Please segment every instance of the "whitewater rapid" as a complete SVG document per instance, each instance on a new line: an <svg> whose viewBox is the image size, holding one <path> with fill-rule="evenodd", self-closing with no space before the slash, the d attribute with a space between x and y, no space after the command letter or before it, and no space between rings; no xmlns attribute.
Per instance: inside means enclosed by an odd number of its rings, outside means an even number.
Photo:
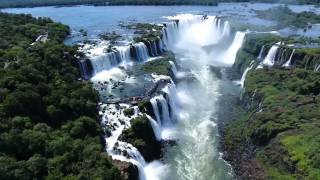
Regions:
<svg viewBox="0 0 320 180"><path fill-rule="evenodd" d="M236 58L236 54L241 47L245 37L245 33L241 32L232 33L228 23L215 16L204 16L187 14L180 15L166 18L172 20L176 20L166 29L166 46L175 53L177 62L182 70L188 72L178 72L177 68L172 64L175 74L184 73L189 73L194 77L195 81L180 81L177 85L177 100L180 105L179 111L177 115L178 120L171 133L176 141L176 145L167 148L164 154L164 160L167 167L166 176L164 179L180 180L202 180L225 179L232 179L232 170L229 164L222 159L218 149L219 137L218 126L218 101L222 93L221 84L224 82L216 77L210 70L210 66L227 67L232 66ZM176 21L180 23L175 24Z"/></svg>
<svg viewBox="0 0 320 180"><path fill-rule="evenodd" d="M139 179L144 180L199 180L232 179L232 167L221 158L221 154L218 149L219 141L218 121L219 99L224 92L224 80L220 79L212 72L211 67L226 68L230 67L234 64L237 52L242 46L246 33L242 32L232 32L229 23L216 16L207 16L188 14L181 14L176 16L166 17L169 21L163 29L163 36L157 45L150 41L148 46L157 46L149 52L145 43L137 43L129 47L118 47L107 53L103 51L108 44L100 44L96 48L84 47L83 49L89 53L94 75L90 80L96 84L100 84L103 89L111 94L113 90L113 82L124 82L132 85L139 82L134 77L130 77L125 71L117 66L131 66L132 62L143 63L160 54L159 50L165 50L172 51L176 57L175 62L170 61L171 69L173 74L177 80L177 85L169 76L162 76L152 75L152 81L156 82L165 79L169 82L154 96L150 100L153 110L154 117L141 113L136 106L133 107L127 104L114 105L102 104L100 113L103 119L103 125L106 129L111 130L110 134L106 139L107 152L114 159L133 163L139 168ZM131 118L124 116L124 110L131 107L135 109L134 117L141 115L147 115L157 140L174 142L173 145L164 146L163 161L146 162L138 150L130 144L119 140L122 131L131 127Z"/></svg>

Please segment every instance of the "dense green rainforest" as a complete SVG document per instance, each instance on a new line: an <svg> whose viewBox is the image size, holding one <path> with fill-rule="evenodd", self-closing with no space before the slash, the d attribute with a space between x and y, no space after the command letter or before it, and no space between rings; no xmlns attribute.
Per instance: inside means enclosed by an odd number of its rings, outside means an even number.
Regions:
<svg viewBox="0 0 320 180"><path fill-rule="evenodd" d="M56 23L46 18L33 18L29 15L15 15L0 13L0 179L60 179L64 178L71 179L93 179L97 178L106 179L120 179L119 172L111 163L104 149L104 143L101 136L105 133L101 130L97 110L98 94L92 89L90 84L79 79L80 75L76 65L77 48L64 45L63 41L69 33L69 27ZM39 35L48 35L46 42L40 42L33 43Z"/></svg>

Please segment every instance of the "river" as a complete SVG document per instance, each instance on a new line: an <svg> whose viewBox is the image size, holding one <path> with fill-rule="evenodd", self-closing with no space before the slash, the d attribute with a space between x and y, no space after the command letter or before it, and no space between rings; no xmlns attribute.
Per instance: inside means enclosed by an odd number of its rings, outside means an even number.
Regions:
<svg viewBox="0 0 320 180"><path fill-rule="evenodd" d="M123 129L130 126L130 119L124 118L122 112L118 111L116 107L105 105L100 106L106 109L104 122L111 121L119 126L113 132L112 136L106 139L108 144L107 152L115 159L132 162L140 168L140 178L150 180L196 180L233 179L233 174L231 166L223 160L218 148L220 138L218 129L219 117L219 112L229 107L221 107L220 101L223 96L238 96L240 88L237 84L225 78L224 70L232 66L235 60L237 52L245 39L246 32L233 31L229 22L222 20L216 16L230 16L237 19L241 22L257 25L273 25L273 22L257 18L252 10L264 10L277 5L265 4L251 4L247 3L237 4L222 4L216 7L196 6L124 6L102 7L86 6L64 7L50 7L5 9L4 11L14 13L30 13L35 16L45 16L66 24L72 28L73 34L66 43L77 43L87 39L97 39L98 34L109 31L115 31L124 35L125 39L124 45L130 41L134 35L133 32L121 28L118 24L132 22L155 23L167 23L166 38L162 40L166 48L174 53L176 57L175 68L176 79L183 79L175 84L173 82L163 89L165 95L156 96L151 100L156 116L153 120L155 130L159 133L157 138L165 140L175 140L175 145L165 147L163 160L146 163L140 153L130 144L117 140ZM104 64L111 57L105 57L101 44L90 48L91 53L97 53L90 58L94 65L95 75L91 80L96 84L111 79L123 81L128 85L123 87L131 91L125 91L126 95L133 96L140 93L137 87L152 84L152 76L130 76L123 70L111 64ZM147 61L149 57L145 46L137 43L136 47L141 55L141 61ZM113 151L116 145L120 150L127 149L131 157L127 158ZM128 62L130 58L126 55L127 49L121 49L123 61ZM81 28L88 31L88 37L81 37L78 32ZM223 77L219 77L212 67L217 67ZM192 81L184 80L184 76L192 76ZM124 119L125 123L116 120L120 117ZM196 14L209 14L207 18ZM310 9L314 6L302 6L306 9ZM171 20L179 20L179 25L174 25L175 21ZM294 6L290 6L293 10L298 9ZM104 57L103 62L100 57Z"/></svg>

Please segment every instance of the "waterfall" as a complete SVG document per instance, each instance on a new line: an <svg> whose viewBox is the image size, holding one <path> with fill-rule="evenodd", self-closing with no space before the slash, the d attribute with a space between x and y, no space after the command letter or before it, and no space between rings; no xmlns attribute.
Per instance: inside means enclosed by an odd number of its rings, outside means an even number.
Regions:
<svg viewBox="0 0 320 180"><path fill-rule="evenodd" d="M270 49L267 55L263 61L262 64L268 66L273 66L275 63L275 59L277 54L278 48L279 50L279 45L275 44L277 45L273 45Z"/></svg>
<svg viewBox="0 0 320 180"><path fill-rule="evenodd" d="M225 57L224 63L228 65L233 65L236 59L236 56L239 49L241 48L245 38L246 33L244 32L237 32L233 41L231 45L226 52L224 57Z"/></svg>
<svg viewBox="0 0 320 180"><path fill-rule="evenodd" d="M265 49L265 45L263 45L261 49L257 58L260 62L262 59L263 54Z"/></svg>
<svg viewBox="0 0 320 180"><path fill-rule="evenodd" d="M177 97L177 93L176 86L173 82L169 84L164 88L163 87L163 92L165 92L167 96L166 97L167 102L169 102L170 112L171 121L174 121L176 119L176 115L178 111L178 107L176 97Z"/></svg>
<svg viewBox="0 0 320 180"><path fill-rule="evenodd" d="M146 180L145 176L144 167L146 166L146 162L141 154L135 147L128 143L120 141L119 138L123 131L131 126L130 122L132 118L126 117L123 112L125 108L129 108L129 105L121 104L119 108L113 104L109 105L102 105L99 114L102 115L102 126L111 131L109 136L106 139L106 149L108 153L113 159L128 162L133 164L137 166L139 171L139 180ZM133 117L137 117L139 112L137 106L134 106L134 113Z"/></svg>
<svg viewBox="0 0 320 180"><path fill-rule="evenodd" d="M318 64L315 69L315 70L317 73L320 69L320 64Z"/></svg>
<svg viewBox="0 0 320 180"><path fill-rule="evenodd" d="M91 59L92 64L95 75L96 74L104 70L108 70L118 65L121 61L120 56L119 58L119 53L115 51L115 52L106 53L106 54L100 56L96 56L92 58Z"/></svg>
<svg viewBox="0 0 320 180"><path fill-rule="evenodd" d="M178 27L177 22L169 22L171 23L167 23L165 28L163 28L163 41L166 48L167 49L171 49L169 50L173 49L174 45L174 42L176 42L176 40L178 33Z"/></svg>
<svg viewBox="0 0 320 180"><path fill-rule="evenodd" d="M160 95L158 99L158 100L161 105L161 119L164 127L165 126L169 126L167 125L171 124L171 120L169 112L169 108L167 100L165 99L163 95Z"/></svg>
<svg viewBox="0 0 320 180"><path fill-rule="evenodd" d="M230 30L231 32L230 27L230 26L229 22L225 22L222 35L224 38L228 38L230 35Z"/></svg>
<svg viewBox="0 0 320 180"><path fill-rule="evenodd" d="M133 45L135 52L135 57L136 61L141 62L143 62L149 59L149 55L148 53L147 46L143 43L141 42Z"/></svg>
<svg viewBox="0 0 320 180"><path fill-rule="evenodd" d="M155 127L153 127L155 134L159 134L158 130L159 132L160 130L161 137L162 139L167 137L163 137L162 132L165 128L170 128L177 118L176 117L178 110L178 104L176 98L177 96L176 87L173 81L170 82L172 83L169 83L160 91L164 94L157 95L150 99L150 103L151 103L156 120L153 120L152 124L153 123L157 123L153 125Z"/></svg>
<svg viewBox="0 0 320 180"><path fill-rule="evenodd" d="M161 130L159 124L150 116L146 114L147 118L148 118L150 123L152 127L157 140L160 141L162 139L161 136Z"/></svg>
<svg viewBox="0 0 320 180"><path fill-rule="evenodd" d="M152 51L154 55L155 56L157 56L161 53L158 53L158 50L157 45L155 41L152 41L151 43Z"/></svg>
<svg viewBox="0 0 320 180"><path fill-rule="evenodd" d="M177 75L178 71L174 62L173 61L169 61L169 62L171 66L171 70L175 77Z"/></svg>
<svg viewBox="0 0 320 180"><path fill-rule="evenodd" d="M290 67L293 56L295 52L295 50L294 48L288 60L283 66L286 67Z"/></svg>
<svg viewBox="0 0 320 180"><path fill-rule="evenodd" d="M131 61L130 47L128 46L121 46L123 47L119 47L117 48L119 52L120 56L121 62L130 63Z"/></svg>
<svg viewBox="0 0 320 180"><path fill-rule="evenodd" d="M154 97L150 99L150 103L152 104L153 110L154 113L157 121L160 127L162 123L161 122L159 109L157 100L158 98L159 97Z"/></svg>
<svg viewBox="0 0 320 180"><path fill-rule="evenodd" d="M91 60L86 59L85 60L81 60L77 61L80 71L81 75L82 78L86 80L90 78L92 74L92 67L90 61Z"/></svg>
<svg viewBox="0 0 320 180"><path fill-rule="evenodd" d="M245 80L248 73L253 67L254 63L254 62L253 60L250 64L250 66L246 68L241 78L240 83L242 89L244 86Z"/></svg>

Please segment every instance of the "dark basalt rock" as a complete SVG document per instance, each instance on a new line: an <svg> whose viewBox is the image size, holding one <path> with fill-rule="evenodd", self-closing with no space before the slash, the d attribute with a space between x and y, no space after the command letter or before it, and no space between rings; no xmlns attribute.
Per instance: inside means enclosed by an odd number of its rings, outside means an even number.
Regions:
<svg viewBox="0 0 320 180"><path fill-rule="evenodd" d="M131 163L126 162L122 161L114 160L112 162L120 171L121 175L124 180L138 180L139 178L139 174L138 167L135 165Z"/></svg>
<svg viewBox="0 0 320 180"><path fill-rule="evenodd" d="M217 78L221 79L222 77L222 75L221 68L214 66L210 66L210 71L214 73L215 74Z"/></svg>

